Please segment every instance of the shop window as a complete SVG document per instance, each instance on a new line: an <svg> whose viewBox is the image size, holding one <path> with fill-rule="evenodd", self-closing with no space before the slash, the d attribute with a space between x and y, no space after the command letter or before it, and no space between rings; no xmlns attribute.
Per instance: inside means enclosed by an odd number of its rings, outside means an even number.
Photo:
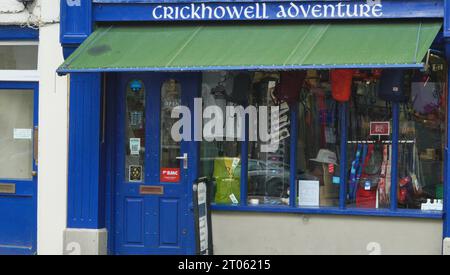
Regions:
<svg viewBox="0 0 450 275"><path fill-rule="evenodd" d="M143 175L145 175L145 144L146 129L145 125L146 93L145 87L143 82L139 80L131 80L127 86L126 97L126 127L125 131L126 139L125 150L126 154L125 165L125 182L143 182L144 180Z"/></svg>
<svg viewBox="0 0 450 275"><path fill-rule="evenodd" d="M179 161L177 158L181 156L181 136L172 136L171 131L173 124L177 122L177 118L172 118L172 112L174 108L181 105L181 94L182 90L180 83L174 79L170 79L165 81L161 89L161 128L160 132L161 141L160 164L161 170L174 169L179 169Z"/></svg>
<svg viewBox="0 0 450 275"><path fill-rule="evenodd" d="M349 139L347 149L348 184L347 205L350 208L389 208L390 202L392 153L393 153L392 139L393 117L392 104L381 98L379 93L380 87L379 75L381 71L367 71L356 73L353 79L353 94L350 102L349 115Z"/></svg>
<svg viewBox="0 0 450 275"><path fill-rule="evenodd" d="M399 145L399 164L398 168L399 178L398 208L433 210L442 210L444 174L444 156L446 140L446 118L447 114L446 83L446 69L445 60L431 54L429 70L424 72L418 71L411 72L410 89L411 93L407 102L401 107L400 124L400 140L407 141Z"/></svg>
<svg viewBox="0 0 450 275"><path fill-rule="evenodd" d="M250 118L250 123L254 122L253 126L255 137L249 142L248 159L248 172L247 176L248 186L248 203L251 205L289 205L290 177L290 128L291 115L289 105L277 96L277 89L279 89L280 75L275 73L256 73L253 77L253 88L250 93L250 106L255 107L255 119ZM274 107L278 108L279 112L277 121L273 121L272 114L270 111ZM264 134L268 137L274 133L279 136L273 137L274 141L268 138L264 138ZM267 116L262 113L266 111Z"/></svg>
<svg viewBox="0 0 450 275"><path fill-rule="evenodd" d="M329 70L317 70L285 72L243 72L203 73L202 95L204 110L204 126L214 118L206 111L212 106L221 111L220 130L213 133L204 130L204 140L201 144L201 176L206 176L215 182L214 198L216 205L230 205L248 207L291 207L299 211L318 208L361 213L366 209L379 209L388 212L395 209L442 210L447 107L446 88L446 64L441 58L431 55L428 69L424 71L414 70L375 69L371 70L348 70L351 74L347 82L348 94L335 94L336 85L340 84ZM278 137L275 149L267 151L268 140L261 139L261 132L274 133L274 129L284 133ZM270 112L262 116L260 111L277 106L279 113L277 127L271 125ZM228 112L228 108L240 106L245 110L244 119L236 117ZM230 114L235 123L227 124Z"/></svg>
<svg viewBox="0 0 450 275"><path fill-rule="evenodd" d="M38 54L38 47L37 43L31 42L30 43L24 42L0 42L0 70L37 70Z"/></svg>
<svg viewBox="0 0 450 275"><path fill-rule="evenodd" d="M237 128L242 126L242 121L235 121L235 127L231 130L227 131L225 123L226 109L227 106L233 106L233 103L227 98L231 91L233 83L233 79L229 76L225 74L213 73L205 73L203 78L202 93L204 112L204 126L216 119L221 122L218 128L208 126L204 130L203 135L205 141L201 143L200 176L208 178L214 182L213 202L217 204L231 204L238 205L241 201L241 181L242 159L242 137L238 138ZM210 108L215 108L216 113L212 114L214 109Z"/></svg>
<svg viewBox="0 0 450 275"><path fill-rule="evenodd" d="M316 207L320 206L329 207L334 207L339 205L339 186L340 182L339 173L339 143L340 139L339 128L338 104L332 98L328 71L308 71L306 80L301 91L298 110L297 170L299 175L297 183L298 197L298 207Z"/></svg>

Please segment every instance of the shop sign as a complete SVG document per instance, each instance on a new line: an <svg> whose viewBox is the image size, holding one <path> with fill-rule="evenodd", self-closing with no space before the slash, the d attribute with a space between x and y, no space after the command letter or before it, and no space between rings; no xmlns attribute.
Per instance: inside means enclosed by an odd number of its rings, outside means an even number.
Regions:
<svg viewBox="0 0 450 275"><path fill-rule="evenodd" d="M379 1L360 1L356 2L336 1L330 2L313 1L309 2L293 2L261 3L200 3L178 4L163 4L151 6L151 15L154 20L253 20L288 19L338 19L351 18L358 19L379 18L383 17L383 4Z"/></svg>
<svg viewBox="0 0 450 275"><path fill-rule="evenodd" d="M370 135L373 136L389 136L390 134L390 122L371 122L370 125Z"/></svg>
<svg viewBox="0 0 450 275"><path fill-rule="evenodd" d="M231 20L235 21L246 20L316 20L359 19L443 18L445 9L443 0L374 0L336 1L332 0L324 1L240 0L209 1L201 0L129 0L99 1L66 0L61 1L62 9L62 42L69 44L81 43L91 32L92 22L147 21L217 21ZM87 20L79 20L83 17Z"/></svg>
<svg viewBox="0 0 450 275"><path fill-rule="evenodd" d="M180 182L180 172L181 172L179 168L162 168L160 178L161 182L177 183Z"/></svg>

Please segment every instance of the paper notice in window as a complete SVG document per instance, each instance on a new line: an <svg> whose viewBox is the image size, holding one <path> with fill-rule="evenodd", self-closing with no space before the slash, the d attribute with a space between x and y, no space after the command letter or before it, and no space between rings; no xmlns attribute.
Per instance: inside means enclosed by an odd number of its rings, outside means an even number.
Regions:
<svg viewBox="0 0 450 275"><path fill-rule="evenodd" d="M32 138L32 129L14 129L14 131L13 136L15 140L31 140Z"/></svg>
<svg viewBox="0 0 450 275"><path fill-rule="evenodd" d="M313 207L317 207L320 206L320 182L318 181L301 181L303 180L299 181L299 206Z"/></svg>
<svg viewBox="0 0 450 275"><path fill-rule="evenodd" d="M133 155L140 155L141 145L141 139L139 138L131 138L130 141L130 154Z"/></svg>

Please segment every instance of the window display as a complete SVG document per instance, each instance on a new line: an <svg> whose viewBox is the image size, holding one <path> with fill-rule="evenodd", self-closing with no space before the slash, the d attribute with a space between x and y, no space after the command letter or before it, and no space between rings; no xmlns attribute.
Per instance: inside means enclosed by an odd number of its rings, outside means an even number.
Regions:
<svg viewBox="0 0 450 275"><path fill-rule="evenodd" d="M347 149L347 156L348 161L347 166L349 168L347 204L350 208L354 207L359 208L388 208L390 204L392 149L392 129L393 123L392 108L392 104L382 99L382 94L377 92L380 86L381 71L375 71L356 72L353 79L354 92L350 102L349 119L349 139Z"/></svg>
<svg viewBox="0 0 450 275"><path fill-rule="evenodd" d="M430 55L428 69L424 71L380 69L364 70L316 70L285 72L241 72L203 73L203 107L216 106L223 111L223 130L218 134L204 133L204 140L201 144L201 174L215 180L215 200L217 204L243 205L241 194L247 194L246 206L295 206L300 208L345 206L351 209L385 209L396 208L429 210L442 210L444 171L446 100L446 64L440 57ZM275 131L279 135L274 150L267 151L268 140ZM230 111L230 107L244 109L244 119ZM274 106L279 111L276 124L273 123L270 111ZM394 183L397 188L396 194L390 194ZM345 121L347 133L340 132ZM340 196L340 190L346 190L347 194ZM342 181L347 185L341 189Z"/></svg>
<svg viewBox="0 0 450 275"><path fill-rule="evenodd" d="M307 72L306 82L301 94L299 105L298 120L297 161L297 170L300 174L298 180L298 188L299 192L298 203L299 207L310 206L324 206L333 207L339 205L339 141L340 137L339 132L339 121L337 103L333 100L328 71L315 71L311 70ZM310 192L302 192L306 186L310 186ZM312 198L316 203L304 203L311 200ZM311 186L318 190L318 191L311 190Z"/></svg>
<svg viewBox="0 0 450 275"><path fill-rule="evenodd" d="M242 146L235 135L231 134L227 136L225 131L220 131L213 133L204 133L204 138L206 141L201 143L200 176L206 177L214 182L213 202L217 204L232 204L236 205L240 203L241 185L241 160ZM219 108L224 112L227 106L231 106L234 104L228 100L233 88L233 84L232 79L228 78L226 74L214 73L205 73L203 79L202 91L203 107L204 109L210 106L215 106ZM204 119L204 124L208 123L212 119Z"/></svg>
<svg viewBox="0 0 450 275"><path fill-rule="evenodd" d="M250 205L289 205L290 169L290 109L286 101L292 101L290 94L298 96L301 86L297 84L303 80L291 74L287 78L285 74L265 73L255 73L253 90L250 96L251 100L250 105L255 106L258 111L262 108L267 108L278 107L280 111L278 127L273 127L269 129L271 133L278 131L281 133L274 150L264 150L265 141L253 141L249 142L248 177L248 197ZM260 116L259 119L264 119L264 121L259 121L259 125L265 124L270 125L270 115L264 118ZM283 75L283 79L289 78L292 82L288 81L281 87L280 82L281 75ZM257 131L265 131L263 127L259 127Z"/></svg>
<svg viewBox="0 0 450 275"><path fill-rule="evenodd" d="M415 71L410 74L411 82L407 86L410 91L409 101L402 107L400 115L400 139L411 141L400 145L399 152L399 179L398 208L433 210L442 210L444 171L444 158L446 134L446 117L447 111L446 100L446 65L444 60L435 55L431 55L429 68L426 72Z"/></svg>

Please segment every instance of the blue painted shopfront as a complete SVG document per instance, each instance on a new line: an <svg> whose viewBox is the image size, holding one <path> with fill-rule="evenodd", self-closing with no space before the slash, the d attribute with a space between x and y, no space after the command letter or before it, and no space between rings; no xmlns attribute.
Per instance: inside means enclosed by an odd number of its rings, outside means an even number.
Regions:
<svg viewBox="0 0 450 275"><path fill-rule="evenodd" d="M193 106L192 100L200 90L201 74L163 73L149 72L143 73L98 71L71 73L70 114L68 228L95 229L107 228L109 233L109 253L114 254L193 254L195 250L192 210L192 185L198 175L199 163L199 144L195 142L182 142L179 158L187 153L189 169L183 169L184 159L179 162L181 174L178 188L153 180L160 177L160 130L160 117L155 115L162 108L159 88L167 79L179 79L183 89L182 101L188 106ZM199 1L91 0L87 1L61 0L61 40L66 58L93 32L97 24L111 24L123 22L186 21L194 22L205 21L243 21L268 20L281 21L346 20L405 20L421 18L444 20L443 39L436 39L436 46L446 50L447 58L450 63L450 2L426 0L380 1L329 1ZM124 124L127 86L134 81L140 81L148 98L145 119L148 130L145 139L149 149L145 151L145 185L125 184L124 159L126 155ZM247 189L244 181L241 192L242 204L235 206L214 206L215 210L258 212L270 212L370 216L406 217L438 219L444 219L444 237L450 237L450 222L446 216L450 210L449 185L450 175L445 173L444 212L424 212L417 210L397 210L396 198L394 194L391 209L379 210L347 209L345 203L346 185L341 183L340 207L332 208L328 207L311 209L296 207L295 199L291 198L290 207L248 206L246 202ZM144 196L140 190L147 187L166 188L170 195ZM393 140L398 140L398 117L399 105L393 103ZM341 127L346 130L348 104L340 104ZM344 13L345 5L356 2L361 10L356 14ZM450 153L446 145L445 152L445 172L450 168L448 160ZM347 138L344 133L340 140L342 151L346 151ZM290 138L295 141L299 129L293 128ZM295 149L293 145L291 163L296 164ZM391 194L397 193L397 184L392 184ZM245 141L241 155L246 155L247 146ZM341 174L346 174L346 168L343 164ZM231 12L243 10L241 15ZM394 160L398 157L394 146ZM291 185L291 192L295 193L295 186ZM244 163L241 170L247 170ZM293 174L291 181L296 181Z"/></svg>

